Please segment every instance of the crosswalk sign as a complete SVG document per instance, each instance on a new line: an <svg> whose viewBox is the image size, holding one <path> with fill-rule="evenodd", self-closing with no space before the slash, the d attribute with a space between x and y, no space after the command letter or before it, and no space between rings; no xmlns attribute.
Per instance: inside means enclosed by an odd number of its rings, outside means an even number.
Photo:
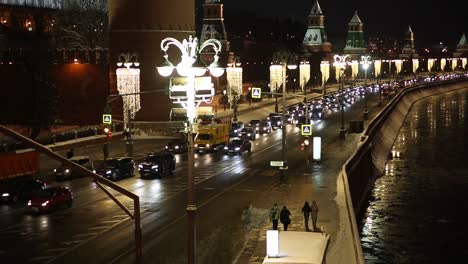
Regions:
<svg viewBox="0 0 468 264"><path fill-rule="evenodd" d="M102 119L102 123L105 124L112 124L112 115L110 114L103 114Z"/></svg>
<svg viewBox="0 0 468 264"><path fill-rule="evenodd" d="M308 124L302 125L301 126L301 135L306 136L311 136L312 134L312 125Z"/></svg>
<svg viewBox="0 0 468 264"><path fill-rule="evenodd" d="M254 98L261 98L261 88L252 88L252 93L251 97Z"/></svg>

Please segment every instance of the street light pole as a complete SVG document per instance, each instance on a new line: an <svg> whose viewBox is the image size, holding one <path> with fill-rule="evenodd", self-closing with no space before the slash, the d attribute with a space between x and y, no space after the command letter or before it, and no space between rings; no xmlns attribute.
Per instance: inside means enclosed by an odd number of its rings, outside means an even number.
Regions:
<svg viewBox="0 0 468 264"><path fill-rule="evenodd" d="M340 67L340 82L339 87L341 83L341 87L340 97L341 111L341 125L339 134L341 138L345 138L346 134L344 122L344 75L345 67L347 63L347 59L349 55L342 55L344 56L339 55L335 55L334 58L334 64L332 64L336 67Z"/></svg>
<svg viewBox="0 0 468 264"><path fill-rule="evenodd" d="M195 220L197 208L195 200L195 184L193 172L194 170L194 153L193 130L193 124L195 120L195 115L196 109L201 102L206 102L210 101L214 94L214 89L209 87L210 93L200 97L195 95L195 77L204 75L208 71L215 77L219 77L224 73L224 69L218 65L218 54L221 50L221 43L215 39L209 39L202 43L199 48L197 39L190 36L188 40L185 39L181 42L174 38L166 38L161 41L161 50L165 53L163 62L161 66L156 68L161 76L169 76L176 67L178 74L187 78L186 99L177 99L187 111L187 135L189 144L188 163L188 177L187 204L186 208L188 221L188 242L187 259L189 264L194 264L196 261L196 225ZM175 68L168 58L167 51L170 45L176 46L182 52L181 61ZM201 60L200 51L209 46L215 51L214 62L207 67Z"/></svg>
<svg viewBox="0 0 468 264"><path fill-rule="evenodd" d="M363 115L364 119L367 119L368 117L368 108L367 110L368 105L368 101L367 84L367 71L369 67L370 63L373 63L369 60L370 58L370 56L366 56L368 55L364 56L361 56L361 60L360 63L361 65L362 63L365 74L364 91L364 106Z"/></svg>

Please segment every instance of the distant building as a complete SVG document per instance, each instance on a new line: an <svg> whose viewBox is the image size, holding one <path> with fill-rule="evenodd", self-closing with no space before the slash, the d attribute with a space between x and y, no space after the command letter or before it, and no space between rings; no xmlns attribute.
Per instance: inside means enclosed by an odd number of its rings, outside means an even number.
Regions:
<svg viewBox="0 0 468 264"><path fill-rule="evenodd" d="M455 52L453 53L454 57L464 57L468 56L468 43L465 34L463 33L458 44L457 44Z"/></svg>
<svg viewBox="0 0 468 264"><path fill-rule="evenodd" d="M409 26L407 31L405 35L405 40L404 45L402 49L401 54L399 54L399 57L405 59L416 58L420 57L419 56L416 51L414 43L414 34L412 30L411 26Z"/></svg>
<svg viewBox="0 0 468 264"><path fill-rule="evenodd" d="M303 48L306 53L314 53L319 52L332 53L332 44L328 40L325 30L325 17L317 0L316 0L314 4L308 17L308 27L303 40Z"/></svg>
<svg viewBox="0 0 468 264"><path fill-rule="evenodd" d="M359 59L361 54L362 55L367 53L366 41L365 43L364 37L363 24L356 11L348 24L348 30L347 37L344 50L344 54L348 54L355 59Z"/></svg>

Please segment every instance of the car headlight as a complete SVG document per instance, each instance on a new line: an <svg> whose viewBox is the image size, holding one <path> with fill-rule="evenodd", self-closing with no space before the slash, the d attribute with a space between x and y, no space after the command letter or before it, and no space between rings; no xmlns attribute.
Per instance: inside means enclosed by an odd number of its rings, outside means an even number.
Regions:
<svg viewBox="0 0 468 264"><path fill-rule="evenodd" d="M237 130L232 131L235 133L237 133Z"/></svg>
<svg viewBox="0 0 468 264"><path fill-rule="evenodd" d="M159 166L158 165L154 165L150 168L154 169L158 169Z"/></svg>
<svg viewBox="0 0 468 264"><path fill-rule="evenodd" d="M239 137L243 136L241 135L243 134L239 133Z"/></svg>
<svg viewBox="0 0 468 264"><path fill-rule="evenodd" d="M43 207L48 205L49 203L49 201L46 201L40 205L43 206ZM29 204L29 203L28 202L28 204Z"/></svg>
<svg viewBox="0 0 468 264"><path fill-rule="evenodd" d="M31 206L32 203L30 199L27 204L29 206Z"/></svg>
<svg viewBox="0 0 468 264"><path fill-rule="evenodd" d="M251 136L250 132L249 134L248 132L247 136Z"/></svg>
<svg viewBox="0 0 468 264"><path fill-rule="evenodd" d="M264 126L263 130L267 130L266 126L265 128Z"/></svg>
<svg viewBox="0 0 468 264"><path fill-rule="evenodd" d="M70 172L70 170L69 169L65 169L64 173L65 171L65 174L69 174Z"/></svg>
<svg viewBox="0 0 468 264"><path fill-rule="evenodd" d="M111 174L112 172L113 171L110 170L106 171L106 174Z"/></svg>
<svg viewBox="0 0 468 264"><path fill-rule="evenodd" d="M139 168L143 168L143 165L141 164L138 165Z"/></svg>
<svg viewBox="0 0 468 264"><path fill-rule="evenodd" d="M53 172L56 173L57 171L57 169L54 169Z"/></svg>
<svg viewBox="0 0 468 264"><path fill-rule="evenodd" d="M96 170L91 171L94 173L96 173Z"/></svg>
<svg viewBox="0 0 468 264"><path fill-rule="evenodd" d="M194 147L198 147L198 144L195 144Z"/></svg>
<svg viewBox="0 0 468 264"><path fill-rule="evenodd" d="M238 147L236 147L235 150L238 151L241 149Z"/></svg>
<svg viewBox="0 0 468 264"><path fill-rule="evenodd" d="M11 195L8 193L4 193L3 192L2 197L8 197Z"/></svg>
<svg viewBox="0 0 468 264"><path fill-rule="evenodd" d="M280 125L280 121L279 122L278 120L277 125Z"/></svg>
<svg viewBox="0 0 468 264"><path fill-rule="evenodd" d="M179 149L179 148L178 144L176 147L175 145L175 149Z"/></svg>
<svg viewBox="0 0 468 264"><path fill-rule="evenodd" d="M225 145L224 150L228 150L228 147L226 146Z"/></svg>
<svg viewBox="0 0 468 264"><path fill-rule="evenodd" d="M210 146L210 144L206 144L206 147L209 148Z"/></svg>
<svg viewBox="0 0 468 264"><path fill-rule="evenodd" d="M165 149L168 149L170 147L166 146L165 145Z"/></svg>

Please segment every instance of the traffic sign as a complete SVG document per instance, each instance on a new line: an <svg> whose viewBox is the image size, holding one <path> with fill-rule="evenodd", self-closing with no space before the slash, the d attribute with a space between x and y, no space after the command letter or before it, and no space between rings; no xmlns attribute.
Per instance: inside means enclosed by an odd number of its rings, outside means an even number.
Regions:
<svg viewBox="0 0 468 264"><path fill-rule="evenodd" d="M251 97L254 98L261 98L261 88L252 88L252 93Z"/></svg>
<svg viewBox="0 0 468 264"><path fill-rule="evenodd" d="M311 136L312 134L312 125L308 124L302 125L301 126L301 135L306 136Z"/></svg>
<svg viewBox="0 0 468 264"><path fill-rule="evenodd" d="M102 123L105 124L112 124L112 115L110 114L103 114L102 119Z"/></svg>
<svg viewBox="0 0 468 264"><path fill-rule="evenodd" d="M270 161L270 166L275 167L283 167L284 165L284 161Z"/></svg>

